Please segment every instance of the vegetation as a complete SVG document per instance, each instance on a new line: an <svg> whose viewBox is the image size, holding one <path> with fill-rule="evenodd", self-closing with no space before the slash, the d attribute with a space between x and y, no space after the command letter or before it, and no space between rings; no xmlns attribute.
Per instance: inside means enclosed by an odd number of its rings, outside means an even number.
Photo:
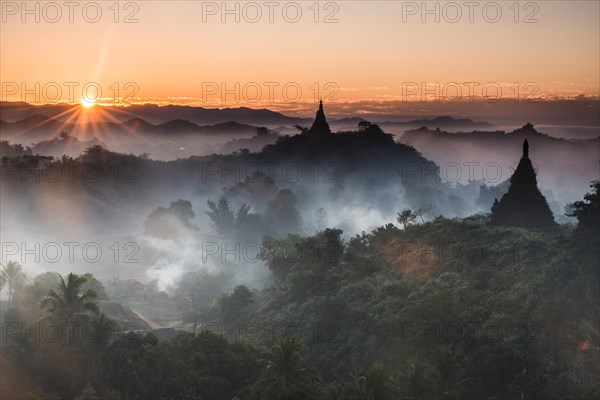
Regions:
<svg viewBox="0 0 600 400"><path fill-rule="evenodd" d="M302 351L303 347L295 338L284 338L279 343L275 344L267 354L264 361L264 370L263 374L252 387L252 392L258 395L262 399L307 399L315 397L317 393L316 384L320 378L318 371L313 368L308 368L304 366L305 361L302 357Z"/></svg>
<svg viewBox="0 0 600 400"><path fill-rule="evenodd" d="M172 340L160 340L152 333L122 331L97 309L93 276L43 274L27 282L17 263L6 263L2 277L11 292L11 307L2 313L3 323L35 325L31 300L42 287L54 285L40 303L46 313L42 323L93 323L101 334L90 342L83 332L55 343L4 330L2 345L2 397L102 399L424 399L596 399L600 394L600 311L598 298L600 247L597 234L600 184L594 181L591 192L571 207L578 226L566 235L552 236L515 228L489 227L480 218L419 220L411 209L403 213L412 218L400 221L402 229L390 224L344 241L340 229L326 229L311 236L289 235L276 241L265 237L263 261L272 274L270 285L260 292L239 284L227 290L215 274L199 274L180 290L192 293L202 285L205 297L193 297L201 321L215 321L211 326L200 323L193 332L181 332ZM213 211L230 209L218 203Z"/></svg>
<svg viewBox="0 0 600 400"><path fill-rule="evenodd" d="M198 229L190 223L195 214L192 209L192 205L190 201L181 199L176 201L171 202L169 208L159 207L152 212L147 218L145 222L145 234L151 236L166 239L176 239L181 236L183 230Z"/></svg>
<svg viewBox="0 0 600 400"><path fill-rule="evenodd" d="M26 282L26 276L22 270L22 266L18 262L14 261L8 261L6 265L2 265L2 268L0 272L0 287L4 288L5 284L8 288L8 305L10 306L12 302L14 296L15 290Z"/></svg>

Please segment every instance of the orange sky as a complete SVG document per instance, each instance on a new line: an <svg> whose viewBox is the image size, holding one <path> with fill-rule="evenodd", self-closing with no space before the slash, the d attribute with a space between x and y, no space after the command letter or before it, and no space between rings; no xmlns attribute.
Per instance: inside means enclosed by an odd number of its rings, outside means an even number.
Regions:
<svg viewBox="0 0 600 400"><path fill-rule="evenodd" d="M146 102L188 104L207 106L261 106L277 109L293 108L298 103L312 102L321 97L330 102L383 101L408 101L426 98L432 101L467 100L471 97L571 97L579 94L599 96L600 1L554 1L520 2L515 9L513 1L483 2L471 10L459 0L457 9L439 1L437 13L424 14L420 2L378 1L352 1L320 2L318 17L313 1L275 2L272 9L263 2L228 2L227 7L234 13L224 14L220 2L180 1L154 1L120 2L117 16L113 1L98 1L101 13L96 23L97 10L85 1L71 11L59 1L60 19L55 8L44 8L44 2L26 2L31 14L24 11L21 2L1 1L0 60L1 100L51 103L59 100L79 102L84 93L96 98L95 84L101 89L103 104L126 96L126 102ZM428 2L427 9L435 10L436 2ZM127 16L138 22L123 23ZM500 4L500 16L494 4ZM296 18L297 7L303 13Z"/></svg>

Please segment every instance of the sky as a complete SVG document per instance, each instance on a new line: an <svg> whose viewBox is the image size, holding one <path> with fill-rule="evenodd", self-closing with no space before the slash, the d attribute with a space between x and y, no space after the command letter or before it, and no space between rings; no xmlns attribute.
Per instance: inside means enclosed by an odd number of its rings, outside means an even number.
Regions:
<svg viewBox="0 0 600 400"><path fill-rule="evenodd" d="M0 1L0 101L26 101L30 103L79 102L83 99L104 104L129 103L185 104L212 107L264 107L277 110L297 110L320 99L357 108L370 103L425 101L446 102L480 99L553 99L600 95L600 1L475 2L328 1L267 2L137 1L107 1L89 2L44 2Z"/></svg>

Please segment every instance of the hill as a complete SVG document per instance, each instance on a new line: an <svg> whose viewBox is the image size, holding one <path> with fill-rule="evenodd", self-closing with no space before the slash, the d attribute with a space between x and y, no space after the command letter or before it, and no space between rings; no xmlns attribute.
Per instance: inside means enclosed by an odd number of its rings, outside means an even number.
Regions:
<svg viewBox="0 0 600 400"><path fill-rule="evenodd" d="M122 111L114 113L114 117L123 121L138 118L149 121L154 124L159 124L178 119L188 120L200 125L213 125L230 121L235 121L241 124L267 126L292 125L306 123L309 119L290 117L280 113L265 109L253 109L245 107L235 108L222 108L224 109L173 105L161 106L150 104L142 104L116 108ZM57 115L76 111L80 109L80 105L64 104L34 105L21 102L0 102L0 119L7 121L17 121L26 119L33 115L40 115L51 118Z"/></svg>
<svg viewBox="0 0 600 400"><path fill-rule="evenodd" d="M408 131L399 138L402 142L412 145L427 157L435 160L442 166L472 164L478 174L473 180L482 179L482 172L487 165L487 184L493 186L508 179L518 164L520 150L523 142L526 138L531 148L531 157L534 162L534 167L538 172L538 181L543 191L553 189L555 199L565 203L574 201L584 193L590 181L598 179L598 164L600 157L600 138L580 140L557 138L538 131L533 125L528 124L511 132L497 131L489 131L451 132L443 130L423 128ZM471 179L465 166L460 181L463 185ZM498 171L502 174L496 177Z"/></svg>

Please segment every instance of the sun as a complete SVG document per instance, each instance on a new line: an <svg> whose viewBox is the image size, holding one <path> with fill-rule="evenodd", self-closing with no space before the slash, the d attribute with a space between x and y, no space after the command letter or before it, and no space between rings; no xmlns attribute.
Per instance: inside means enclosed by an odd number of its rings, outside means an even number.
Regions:
<svg viewBox="0 0 600 400"><path fill-rule="evenodd" d="M80 104L84 107L86 108L90 108L92 107L96 104L95 100L90 99L86 97L84 97L80 100Z"/></svg>

